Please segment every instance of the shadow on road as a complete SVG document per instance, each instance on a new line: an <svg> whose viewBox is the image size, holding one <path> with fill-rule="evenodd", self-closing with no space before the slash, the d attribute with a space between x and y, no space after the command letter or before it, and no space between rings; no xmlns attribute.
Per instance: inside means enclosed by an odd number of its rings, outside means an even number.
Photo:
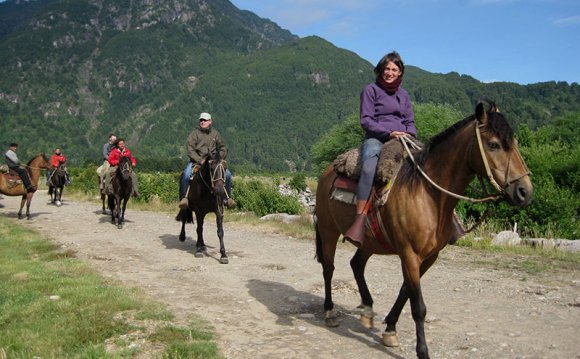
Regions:
<svg viewBox="0 0 580 359"><path fill-rule="evenodd" d="M333 328L327 327L324 323L323 298L306 292L296 290L290 286L282 283L254 279L249 281L247 285L250 295L265 306L274 314L278 316L277 324L281 325L294 326L294 321L298 318L318 327L324 328L333 333L339 335L359 341L361 344L383 352L394 359L404 359L404 357L394 353L382 345L382 333L379 328L367 329L360 324L358 310L350 310L335 304L335 310L339 316L340 326Z"/></svg>

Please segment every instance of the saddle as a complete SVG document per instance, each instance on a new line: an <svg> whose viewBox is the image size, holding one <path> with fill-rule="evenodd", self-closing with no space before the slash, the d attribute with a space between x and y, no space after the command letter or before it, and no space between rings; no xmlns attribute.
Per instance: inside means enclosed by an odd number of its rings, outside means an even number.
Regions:
<svg viewBox="0 0 580 359"><path fill-rule="evenodd" d="M1 165L0 166L0 173L5 177L8 189L21 185L23 183L19 174L11 169L5 164Z"/></svg>
<svg viewBox="0 0 580 359"><path fill-rule="evenodd" d="M401 141L388 141L382 147L377 165L377 169L369 202L367 205L368 210L365 225L366 229L371 233L372 237L388 250L392 251L393 247L389 240L386 236L386 232L379 214L379 208L383 203L379 203L384 194L388 194L392 183L401 168L405 158L407 157ZM359 147L337 156L333 164L333 168L337 176L333 184L331 199L343 202L354 206L357 200L356 196L357 184L359 179L362 166ZM415 140L416 144L422 147L422 144ZM419 150L411 150L413 155Z"/></svg>

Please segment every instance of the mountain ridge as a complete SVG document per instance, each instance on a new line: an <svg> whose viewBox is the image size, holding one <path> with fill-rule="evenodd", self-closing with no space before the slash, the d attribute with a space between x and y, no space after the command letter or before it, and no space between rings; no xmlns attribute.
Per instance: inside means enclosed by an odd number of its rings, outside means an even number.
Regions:
<svg viewBox="0 0 580 359"><path fill-rule="evenodd" d="M373 80L372 65L351 51L338 48L324 39L314 36L299 38L271 21L237 8L227 0L183 0L163 1L137 0L127 3L105 0L44 0L28 1L10 0L0 5L0 142L18 141L23 155L30 156L41 149L46 152L61 145L73 164L98 161L102 144L111 130L125 137L130 148L142 159L163 168L181 168L185 162L185 138L195 125L199 112L211 112L230 149L230 163L235 167L261 171L307 170L311 167L310 148L329 128L358 112L358 96L363 86ZM580 85L553 82L523 86L509 83L484 84L468 76L455 73L433 74L413 66L408 66L403 84L415 102L449 103L468 114L476 101L484 96L495 99L516 125L525 124L535 129L561 113L580 110Z"/></svg>

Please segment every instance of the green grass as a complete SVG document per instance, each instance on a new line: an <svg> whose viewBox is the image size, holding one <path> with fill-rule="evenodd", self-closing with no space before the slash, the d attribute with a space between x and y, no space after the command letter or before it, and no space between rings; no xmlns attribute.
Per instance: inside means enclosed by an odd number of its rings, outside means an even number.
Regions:
<svg viewBox="0 0 580 359"><path fill-rule="evenodd" d="M214 340L213 332L206 323L195 321L185 328L172 324L173 316L163 305L147 300L137 289L128 289L105 280L74 256L74 251L60 251L53 243L34 232L14 224L0 216L0 357L13 358L129 358L136 354L148 357L173 358L220 358L219 350ZM139 346L131 345L135 337L139 339ZM166 333L182 333L179 335L170 335Z"/></svg>

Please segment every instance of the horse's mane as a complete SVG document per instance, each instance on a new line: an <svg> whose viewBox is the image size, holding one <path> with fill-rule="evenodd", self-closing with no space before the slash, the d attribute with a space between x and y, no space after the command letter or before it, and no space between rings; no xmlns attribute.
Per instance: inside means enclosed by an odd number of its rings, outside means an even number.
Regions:
<svg viewBox="0 0 580 359"><path fill-rule="evenodd" d="M481 130L490 132L499 138L503 148L507 151L512 150L514 138L514 133L512 129L502 113L494 111L487 111L487 123ZM454 133L476 120L475 114L461 120L434 136L426 143L421 151L416 158L416 162L418 166L423 167L430 153L439 145L447 141ZM415 166L409 158L401 169L400 175L405 179L412 180L419 177L419 172L415 170Z"/></svg>
<svg viewBox="0 0 580 359"><path fill-rule="evenodd" d="M31 164L36 158L41 157L47 162L50 162L44 153L39 153L39 154L35 156L27 162L27 166L30 166Z"/></svg>

